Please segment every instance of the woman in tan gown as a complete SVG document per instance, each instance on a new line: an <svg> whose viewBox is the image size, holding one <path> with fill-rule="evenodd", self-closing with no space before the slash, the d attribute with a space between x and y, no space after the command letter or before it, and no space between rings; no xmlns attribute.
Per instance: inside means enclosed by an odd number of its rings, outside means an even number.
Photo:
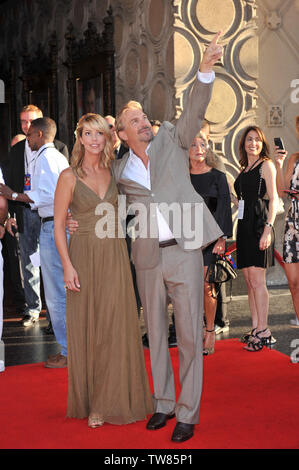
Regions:
<svg viewBox="0 0 299 470"><path fill-rule="evenodd" d="M146 415L153 412L151 395L145 366L135 298L125 238L111 237L101 238L101 209L108 208L108 217L103 213L107 224L103 224L103 229L108 226L117 227L117 214L118 192L110 171L110 165L113 153L109 127L104 119L96 114L90 113L83 116L78 123L71 167L61 173L55 193L55 236L56 244L62 260L67 297L68 385L67 417L88 418L88 426L97 427L106 422L114 424L123 424L146 419ZM66 237L66 218L69 207L79 226L75 233L71 235L68 248Z"/></svg>

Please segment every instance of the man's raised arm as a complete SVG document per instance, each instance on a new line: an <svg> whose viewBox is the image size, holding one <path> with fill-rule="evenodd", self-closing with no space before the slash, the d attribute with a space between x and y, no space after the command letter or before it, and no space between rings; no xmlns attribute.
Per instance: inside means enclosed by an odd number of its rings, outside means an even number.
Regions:
<svg viewBox="0 0 299 470"><path fill-rule="evenodd" d="M223 32L219 31L215 36L203 55L203 56L196 79L191 90L185 107L176 125L176 132L180 145L184 148L188 150L195 136L200 129L202 120L204 119L207 107L210 101L215 74L213 70L213 67L218 60L222 57L223 49L218 43L219 38Z"/></svg>

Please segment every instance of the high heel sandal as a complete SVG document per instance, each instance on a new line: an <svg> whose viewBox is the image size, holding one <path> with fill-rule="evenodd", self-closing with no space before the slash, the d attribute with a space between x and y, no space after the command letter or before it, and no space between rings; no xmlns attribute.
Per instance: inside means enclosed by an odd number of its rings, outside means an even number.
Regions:
<svg viewBox="0 0 299 470"><path fill-rule="evenodd" d="M215 350L214 345L215 347L215 340L214 338L214 343L212 347L209 348L205 347L203 349L203 355L205 356L213 354ZM206 329L206 333L211 333L215 332L215 329L210 330Z"/></svg>
<svg viewBox="0 0 299 470"><path fill-rule="evenodd" d="M103 419L97 416L89 416L88 421L88 426L94 429L103 425L104 423Z"/></svg>
<svg viewBox="0 0 299 470"><path fill-rule="evenodd" d="M252 335L252 338L248 340L247 347L246 346L243 348L250 352L256 352L261 350L265 346L271 346L271 344L276 344L271 341L277 342L276 341L276 339L272 337L270 332L270 335L266 337L260 337L259 335L264 332L267 331L268 327L267 327L263 330L261 330L255 333L255 335Z"/></svg>
<svg viewBox="0 0 299 470"><path fill-rule="evenodd" d="M261 340L263 345L267 347L270 347L276 343L277 341L271 334L270 335L266 337L262 337Z"/></svg>
<svg viewBox="0 0 299 470"><path fill-rule="evenodd" d="M248 343L248 342L250 338L250 337L254 336L254 332L256 331L256 328L253 328L251 331L245 334L240 338L240 342L244 343Z"/></svg>

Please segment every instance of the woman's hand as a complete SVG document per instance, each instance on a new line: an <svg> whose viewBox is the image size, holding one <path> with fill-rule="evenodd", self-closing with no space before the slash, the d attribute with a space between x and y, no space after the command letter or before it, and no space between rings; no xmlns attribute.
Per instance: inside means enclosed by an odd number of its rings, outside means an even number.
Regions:
<svg viewBox="0 0 299 470"><path fill-rule="evenodd" d="M224 239L221 237L220 237L215 244L214 249L213 247L212 253L217 254L219 255L224 254L225 250L225 239Z"/></svg>
<svg viewBox="0 0 299 470"><path fill-rule="evenodd" d="M80 292L80 285L78 275L76 271L73 267L72 265L71 265L64 269L64 280L65 288L76 292Z"/></svg>
<svg viewBox="0 0 299 470"><path fill-rule="evenodd" d="M69 210L67 216L66 221L66 225L68 229L70 235L71 235L76 232L76 231L79 226L78 222L72 218L72 215L70 211Z"/></svg>
<svg viewBox="0 0 299 470"><path fill-rule="evenodd" d="M10 235L14 237L16 232L18 228L16 219L14 218L9 218L6 223L6 229L10 234ZM14 228L15 231L13 231L13 226Z"/></svg>
<svg viewBox="0 0 299 470"><path fill-rule="evenodd" d="M262 251L267 249L271 245L272 237L271 239L271 234L272 228L267 226L265 226L264 231L260 239L259 244L259 249L262 250Z"/></svg>
<svg viewBox="0 0 299 470"><path fill-rule="evenodd" d="M284 150L281 150L279 147L275 146L274 153L274 157L275 163L277 167L282 169L283 167L284 162L288 152Z"/></svg>

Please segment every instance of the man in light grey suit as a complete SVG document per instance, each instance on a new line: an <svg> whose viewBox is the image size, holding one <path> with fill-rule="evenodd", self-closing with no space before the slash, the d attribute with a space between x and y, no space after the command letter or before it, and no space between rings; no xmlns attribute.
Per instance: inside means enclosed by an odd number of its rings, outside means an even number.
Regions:
<svg viewBox="0 0 299 470"><path fill-rule="evenodd" d="M128 205L142 204L146 211L145 219L139 220L139 234L132 244L132 256L136 269L138 288L142 303L149 341L154 390L155 413L147 423L147 429L155 430L165 426L167 420L175 416L177 421L172 436L173 442L183 442L193 436L194 424L198 424L202 384L203 269L201 248L216 240L222 233L203 201L190 182L188 151L194 137L200 129L210 99L214 74L212 67L222 55L222 48L217 43L220 31L204 53L197 78L194 83L184 110L175 126L168 122L163 122L157 135L153 137L152 130L147 117L138 103L130 101L117 116L116 127L119 137L129 148L129 152L113 163L113 173L121 193L126 195ZM167 295L171 300L174 308L179 354L179 366L181 391L176 402L173 372L168 347L168 324ZM174 209L172 217L169 208Z"/></svg>

